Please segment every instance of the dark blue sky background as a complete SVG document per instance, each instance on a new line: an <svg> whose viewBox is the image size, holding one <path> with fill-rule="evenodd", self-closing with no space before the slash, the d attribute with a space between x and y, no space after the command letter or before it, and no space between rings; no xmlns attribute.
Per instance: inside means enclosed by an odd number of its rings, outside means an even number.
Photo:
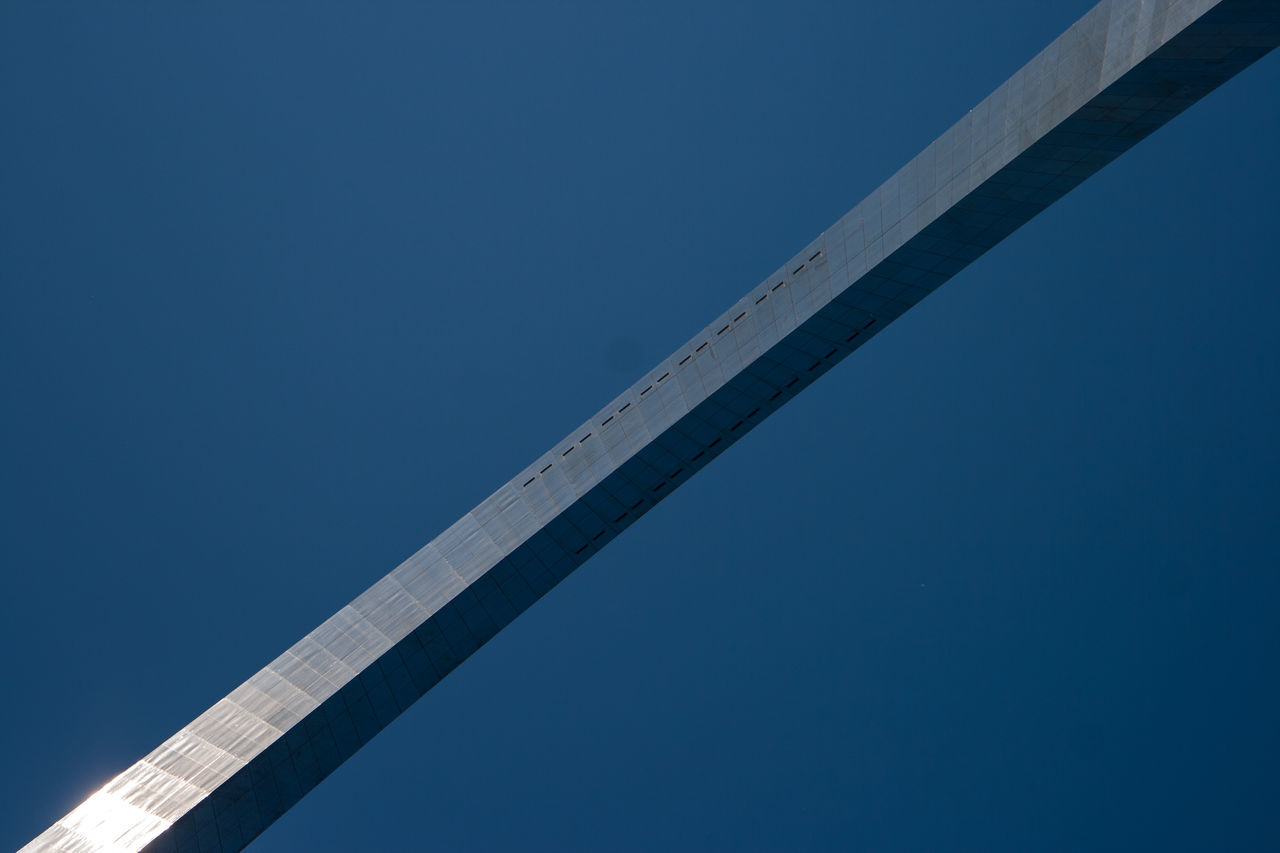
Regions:
<svg viewBox="0 0 1280 853"><path fill-rule="evenodd" d="M0 741L8 783L0 808L0 849L19 846L243 680L487 495L845 212L1084 12L1088 0L886 3L439 4L0 5L0 554L5 682ZM1268 56L996 248L744 440L490 643L259 839L259 850L496 849L1259 850L1279 847L1280 512L1279 57Z"/></svg>

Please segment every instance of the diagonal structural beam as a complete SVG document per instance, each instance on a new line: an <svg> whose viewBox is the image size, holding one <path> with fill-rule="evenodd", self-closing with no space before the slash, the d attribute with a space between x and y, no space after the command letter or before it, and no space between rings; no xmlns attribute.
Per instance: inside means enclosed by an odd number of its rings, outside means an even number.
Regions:
<svg viewBox="0 0 1280 853"><path fill-rule="evenodd" d="M25 847L29 851L232 851L241 849L476 649L726 448L928 294L1057 199L1280 42L1280 0L1104 0L862 202L687 343L504 486L372 587Z"/></svg>

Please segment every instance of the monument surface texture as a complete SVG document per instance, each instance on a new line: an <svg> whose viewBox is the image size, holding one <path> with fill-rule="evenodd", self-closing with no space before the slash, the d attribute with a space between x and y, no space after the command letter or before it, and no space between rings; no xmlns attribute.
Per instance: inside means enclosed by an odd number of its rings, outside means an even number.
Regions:
<svg viewBox="0 0 1280 853"><path fill-rule="evenodd" d="M24 850L228 851L241 849L481 645L702 467L918 301L1065 193L1280 43L1280 0L1104 0L862 202L650 372L412 557L30 843Z"/></svg>

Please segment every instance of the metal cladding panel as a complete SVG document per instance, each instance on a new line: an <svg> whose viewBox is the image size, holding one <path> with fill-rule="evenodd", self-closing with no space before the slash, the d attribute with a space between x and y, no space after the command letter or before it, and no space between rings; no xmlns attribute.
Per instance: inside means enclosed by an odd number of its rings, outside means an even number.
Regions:
<svg viewBox="0 0 1280 853"><path fill-rule="evenodd" d="M238 851L498 631L698 470L899 315L1065 193L1280 42L1280 0L1104 0L862 202L643 378L447 530L227 696L22 849L32 851Z"/></svg>

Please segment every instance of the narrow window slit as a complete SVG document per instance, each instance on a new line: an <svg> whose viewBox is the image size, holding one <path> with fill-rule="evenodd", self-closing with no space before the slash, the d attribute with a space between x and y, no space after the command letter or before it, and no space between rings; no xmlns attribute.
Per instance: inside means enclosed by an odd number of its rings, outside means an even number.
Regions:
<svg viewBox="0 0 1280 853"><path fill-rule="evenodd" d="M593 433L589 432L579 440L579 444L580 443L587 441L585 440L591 437Z"/></svg>
<svg viewBox="0 0 1280 853"><path fill-rule="evenodd" d="M856 331L846 338L846 343L852 342L860 333Z"/></svg>
<svg viewBox="0 0 1280 853"><path fill-rule="evenodd" d="M602 422L601 427L605 426L611 422L614 418L613 414L606 419L606 420Z"/></svg>
<svg viewBox="0 0 1280 853"><path fill-rule="evenodd" d="M575 554L580 554L584 551L589 547L589 542L575 551Z"/></svg>
<svg viewBox="0 0 1280 853"><path fill-rule="evenodd" d="M696 351L699 352L704 349L708 346L708 342L704 342L698 347L697 347Z"/></svg>
<svg viewBox="0 0 1280 853"><path fill-rule="evenodd" d="M871 326L877 319L873 317L864 324L862 328L865 329Z"/></svg>
<svg viewBox="0 0 1280 853"><path fill-rule="evenodd" d="M811 372L820 366L820 361L816 362L809 367L807 371Z"/></svg>
<svg viewBox="0 0 1280 853"><path fill-rule="evenodd" d="M774 291L778 290L780 288L785 285L785 281L780 281L779 283L774 286L771 290Z"/></svg>
<svg viewBox="0 0 1280 853"><path fill-rule="evenodd" d="M532 483L536 480L536 477L532 477L522 485L524 486L522 487L526 487Z"/></svg>
<svg viewBox="0 0 1280 853"><path fill-rule="evenodd" d="M793 271L793 275L795 275L799 273L804 269L807 264L801 264L797 269Z"/></svg>
<svg viewBox="0 0 1280 853"><path fill-rule="evenodd" d="M639 507L644 503L645 499L641 498L629 508L633 511Z"/></svg>
<svg viewBox="0 0 1280 853"><path fill-rule="evenodd" d="M730 326L728 323L726 326L721 329L717 332L717 335L722 334L730 328Z"/></svg>
<svg viewBox="0 0 1280 853"><path fill-rule="evenodd" d="M571 446L566 450L562 453L562 457L566 456L574 450L574 446Z"/></svg>
<svg viewBox="0 0 1280 853"><path fill-rule="evenodd" d="M691 461L696 461L705 455L705 451L700 451L695 455L693 456Z"/></svg>
<svg viewBox="0 0 1280 853"><path fill-rule="evenodd" d="M791 380L785 387L789 389L793 386L799 381L799 376Z"/></svg>
<svg viewBox="0 0 1280 853"><path fill-rule="evenodd" d="M618 410L619 414L620 414L630 407L631 403L627 402L629 403L626 404Z"/></svg>
<svg viewBox="0 0 1280 853"><path fill-rule="evenodd" d="M747 419L753 417L760 412L760 407L757 407L748 414Z"/></svg>
<svg viewBox="0 0 1280 853"><path fill-rule="evenodd" d="M666 484L664 480L650 490L655 493L660 491Z"/></svg>
<svg viewBox="0 0 1280 853"><path fill-rule="evenodd" d="M708 446L709 448L713 447L717 445L722 442L722 437L716 437Z"/></svg>
<svg viewBox="0 0 1280 853"><path fill-rule="evenodd" d="M746 310L734 318L732 322L736 323L746 316Z"/></svg>
<svg viewBox="0 0 1280 853"><path fill-rule="evenodd" d="M653 387L652 383L651 385L647 386L645 389L640 392L641 396L642 396L649 392Z"/></svg>
<svg viewBox="0 0 1280 853"><path fill-rule="evenodd" d="M771 396L770 401L776 400L777 398L781 396L783 392L781 391L777 391Z"/></svg>
<svg viewBox="0 0 1280 853"><path fill-rule="evenodd" d="M686 363L692 358L692 354L690 354L680 361L679 364L681 366Z"/></svg>
<svg viewBox="0 0 1280 853"><path fill-rule="evenodd" d="M757 306L766 299L767 299L770 294L766 293L754 302Z"/></svg>
<svg viewBox="0 0 1280 853"><path fill-rule="evenodd" d="M551 469L552 465L548 464L547 466L542 469L539 473L544 474Z"/></svg>
<svg viewBox="0 0 1280 853"><path fill-rule="evenodd" d="M657 381L657 382L661 382L668 378L671 374L669 372L665 372Z"/></svg>
<svg viewBox="0 0 1280 853"><path fill-rule="evenodd" d="M822 253L821 249L809 258L809 262L811 262L818 258Z"/></svg>
<svg viewBox="0 0 1280 853"><path fill-rule="evenodd" d="M669 479L673 479L681 474L685 470L682 468L680 468L671 474Z"/></svg>
<svg viewBox="0 0 1280 853"><path fill-rule="evenodd" d="M828 359L837 353L837 349L834 348L826 354L823 358Z"/></svg>
<svg viewBox="0 0 1280 853"><path fill-rule="evenodd" d="M729 431L735 431L742 426L744 422L740 420L731 427Z"/></svg>
<svg viewBox="0 0 1280 853"><path fill-rule="evenodd" d="M614 519L613 523L617 524L621 522L626 518L628 514L627 512L623 512L621 515Z"/></svg>
<svg viewBox="0 0 1280 853"><path fill-rule="evenodd" d="M592 537L592 541L596 541L600 539L606 532L602 530L598 533Z"/></svg>

